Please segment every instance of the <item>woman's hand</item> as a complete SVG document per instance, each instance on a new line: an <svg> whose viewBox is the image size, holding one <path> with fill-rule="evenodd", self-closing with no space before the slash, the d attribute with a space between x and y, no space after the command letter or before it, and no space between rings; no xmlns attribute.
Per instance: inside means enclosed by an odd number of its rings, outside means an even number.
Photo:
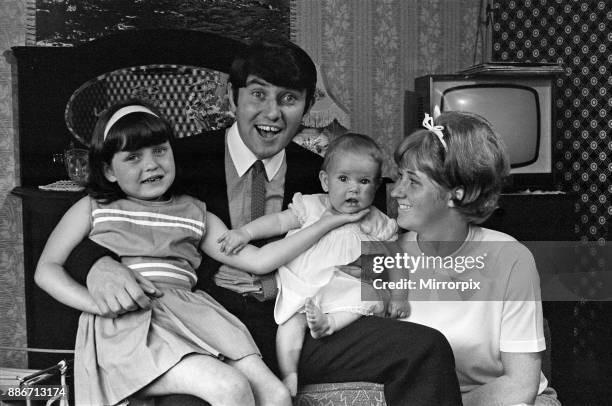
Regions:
<svg viewBox="0 0 612 406"><path fill-rule="evenodd" d="M356 278L360 278L362 275L362 270L360 266L348 264L349 265L339 265L334 268L336 268L341 271L347 274Z"/></svg>
<svg viewBox="0 0 612 406"><path fill-rule="evenodd" d="M402 299L392 298L389 303L387 309L386 316L389 318L406 318L410 313L410 307L407 299L405 298Z"/></svg>
<svg viewBox="0 0 612 406"><path fill-rule="evenodd" d="M220 245L220 251L226 255L230 255L237 254L241 250L251 241L252 237L250 233L243 227L238 229L233 230L229 230L219 237L217 241Z"/></svg>

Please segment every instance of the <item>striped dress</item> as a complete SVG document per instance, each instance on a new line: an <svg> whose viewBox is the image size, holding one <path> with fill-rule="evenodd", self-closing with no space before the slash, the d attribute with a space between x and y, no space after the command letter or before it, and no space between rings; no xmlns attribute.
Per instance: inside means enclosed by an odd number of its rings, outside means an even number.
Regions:
<svg viewBox="0 0 612 406"><path fill-rule="evenodd" d="M109 405L117 404L144 387L163 374L188 354L195 353L236 360L259 352L251 336L243 324L210 296L202 291L191 291L197 280L195 272L202 260L198 248L206 230L205 225L206 207L203 202L188 196L179 196L163 202L151 202L125 198L102 206L92 199L92 224L91 239L119 255L123 264L154 282L164 293L162 297L153 299L151 309L130 312L113 319L82 313L75 348L75 387L76 404Z"/></svg>

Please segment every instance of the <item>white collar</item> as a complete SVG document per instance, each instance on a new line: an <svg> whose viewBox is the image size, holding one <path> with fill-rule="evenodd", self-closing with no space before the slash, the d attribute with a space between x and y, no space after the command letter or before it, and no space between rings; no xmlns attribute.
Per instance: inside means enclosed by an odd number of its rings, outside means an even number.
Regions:
<svg viewBox="0 0 612 406"><path fill-rule="evenodd" d="M229 153L238 175L241 177L246 173L253 164L258 159L242 140L238 131L237 123L236 122L228 129L227 136L227 142ZM267 179L272 180L279 170L282 164L285 154L285 150L283 149L271 158L267 158L262 160L266 171Z"/></svg>

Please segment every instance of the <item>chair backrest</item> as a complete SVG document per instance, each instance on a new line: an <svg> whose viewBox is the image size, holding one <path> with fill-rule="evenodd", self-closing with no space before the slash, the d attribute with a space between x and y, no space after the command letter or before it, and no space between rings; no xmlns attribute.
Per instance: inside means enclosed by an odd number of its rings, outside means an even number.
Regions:
<svg viewBox="0 0 612 406"><path fill-rule="evenodd" d="M88 144L99 114L111 105L130 99L138 99L148 101L159 109L173 126L175 135L179 138L199 133L228 127L234 120L226 94L227 74L216 70L193 66L165 64L154 64L124 68L105 73L89 80L74 91L66 106L65 119L69 131L84 144Z"/></svg>

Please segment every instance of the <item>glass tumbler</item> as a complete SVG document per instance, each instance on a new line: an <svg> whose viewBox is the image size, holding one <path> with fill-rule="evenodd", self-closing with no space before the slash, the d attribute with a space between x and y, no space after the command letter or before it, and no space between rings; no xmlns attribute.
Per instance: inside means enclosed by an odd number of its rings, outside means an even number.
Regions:
<svg viewBox="0 0 612 406"><path fill-rule="evenodd" d="M88 149L73 148L65 151L64 156L64 160L69 178L73 181L83 186L87 181L89 175L88 154Z"/></svg>

